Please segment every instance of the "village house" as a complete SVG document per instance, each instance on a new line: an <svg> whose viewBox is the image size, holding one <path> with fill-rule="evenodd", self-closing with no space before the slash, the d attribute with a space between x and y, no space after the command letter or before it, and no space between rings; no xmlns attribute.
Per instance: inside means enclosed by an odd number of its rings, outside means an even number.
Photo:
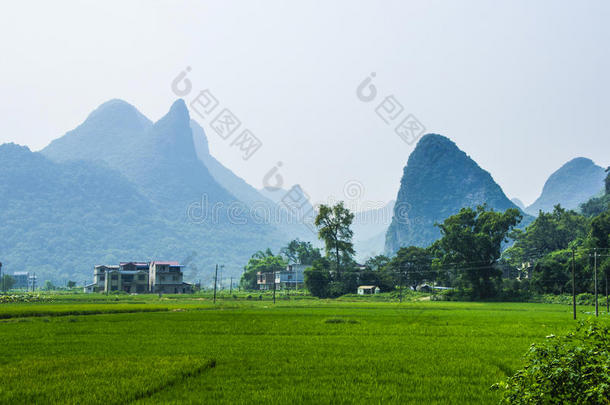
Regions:
<svg viewBox="0 0 610 405"><path fill-rule="evenodd" d="M274 282L276 289L297 289L304 286L304 270L311 265L297 264L289 264L285 270L273 272L257 272L257 284L260 290L269 290L274 288Z"/></svg>
<svg viewBox="0 0 610 405"><path fill-rule="evenodd" d="M257 286L258 284L260 290L268 290L273 289L273 287L275 279L275 275L271 272L259 272L261 271L257 272Z"/></svg>
<svg viewBox="0 0 610 405"><path fill-rule="evenodd" d="M92 284L87 285L84 289L85 292L100 292L104 293L116 291L123 291L129 293L193 293L193 285L183 281L183 275L182 266L177 262L166 262L154 261L152 262L122 262L117 265L98 265L94 267L94 280Z"/></svg>
<svg viewBox="0 0 610 405"><path fill-rule="evenodd" d="M357 292L358 295L367 295L377 294L381 293L379 287L372 285L374 286L359 286Z"/></svg>
<svg viewBox="0 0 610 405"><path fill-rule="evenodd" d="M304 270L310 265L298 264L292 264L287 266L286 270L276 272L275 278L276 288L281 289L298 289L300 284L302 288L304 285Z"/></svg>
<svg viewBox="0 0 610 405"><path fill-rule="evenodd" d="M13 286L13 288L18 289L28 289L29 273L27 272L13 272L12 278L13 278L15 282Z"/></svg>

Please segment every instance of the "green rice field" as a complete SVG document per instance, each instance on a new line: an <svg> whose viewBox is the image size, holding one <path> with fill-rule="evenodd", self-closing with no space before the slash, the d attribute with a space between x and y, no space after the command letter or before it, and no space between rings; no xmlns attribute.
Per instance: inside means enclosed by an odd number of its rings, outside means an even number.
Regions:
<svg viewBox="0 0 610 405"><path fill-rule="evenodd" d="M561 334L574 327L570 306L551 304L491 303L457 303L428 301L380 302L357 300L279 300L274 304L268 300L222 300L214 304L207 298L141 296L116 298L103 296L82 298L65 296L50 301L0 304L0 402L10 404L56 403L101 404L138 403L305 403L328 404L371 403L434 403L445 404L496 403L499 395L488 388L517 370L529 345L552 333ZM588 308L579 308L581 318L587 317Z"/></svg>

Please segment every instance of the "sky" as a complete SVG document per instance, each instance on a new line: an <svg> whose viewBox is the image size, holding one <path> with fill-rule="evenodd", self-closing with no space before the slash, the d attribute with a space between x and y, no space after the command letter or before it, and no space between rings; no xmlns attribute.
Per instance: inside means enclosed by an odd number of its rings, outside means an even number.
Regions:
<svg viewBox="0 0 610 405"><path fill-rule="evenodd" d="M420 129L404 140L394 130L403 119L448 137L494 177L509 198L518 197L528 205L536 199L549 175L570 159L584 155L603 167L609 166L610 90L610 1L271 1L76 1L25 1L0 4L0 143L13 142L38 150L81 123L95 107L112 98L125 99L154 121L161 118L180 94L189 105L205 91L219 103L209 116L191 114L206 130L212 155L258 189L268 173L279 174L286 188L298 183L313 202L351 198L362 208L396 198L402 172ZM216 113L226 108L242 123L233 135L224 140L211 126ZM262 144L247 160L233 140L247 128ZM190 84L190 92L178 77L184 71ZM375 88L375 97L369 101L370 85ZM374 76L358 93L360 84Z"/></svg>

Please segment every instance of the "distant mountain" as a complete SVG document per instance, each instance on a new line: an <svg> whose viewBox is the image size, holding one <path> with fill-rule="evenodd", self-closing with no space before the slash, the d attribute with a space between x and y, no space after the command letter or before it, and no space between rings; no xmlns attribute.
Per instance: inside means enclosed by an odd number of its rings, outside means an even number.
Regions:
<svg viewBox="0 0 610 405"><path fill-rule="evenodd" d="M277 227L279 232L283 233L290 239L297 238L314 241L316 236L303 222L298 215L291 215L288 207L281 200L286 197L287 190L275 190L271 191L264 189L259 191L249 184L226 167L210 154L207 137L203 128L196 121L191 120L191 125L193 140L198 158L205 165L212 176L218 183L238 199L243 202L265 222ZM303 198L305 205L297 211L303 215L312 215L313 208L299 186L296 186L293 190L299 198Z"/></svg>
<svg viewBox="0 0 610 405"><path fill-rule="evenodd" d="M384 253L385 236L392 219L395 201L393 200L379 208L374 208L355 212L352 228L354 234L353 239L356 252L356 260L362 262L371 257Z"/></svg>
<svg viewBox="0 0 610 405"><path fill-rule="evenodd" d="M508 199L498 184L493 180L492 176L456 146L454 142L443 136L435 134L428 134L421 138L415 149L411 154L404 169L396 202L392 222L387 232L385 244L386 252L393 253L401 247L412 245L426 247L440 237L440 230L433 224L443 222L446 218L457 213L462 207L474 207L483 204L498 211L503 211L509 208L518 208L515 204Z"/></svg>
<svg viewBox="0 0 610 405"><path fill-rule="evenodd" d="M278 204L284 204L293 201L302 204L299 209L304 213L309 212L313 210L309 195L305 192L299 184L295 184L287 190L282 188L261 188L259 191L262 195Z"/></svg>
<svg viewBox="0 0 610 405"><path fill-rule="evenodd" d="M38 153L31 152L28 148L12 144L0 145L0 230L1 237L0 254L6 270L18 271L23 270L35 272L42 279L60 280L68 278L81 282L90 279L93 264L104 262L113 262L127 258L166 257L172 253L166 236L173 233L166 222L160 217L153 204L119 173L108 168L80 161L61 163L54 163Z"/></svg>
<svg viewBox="0 0 610 405"><path fill-rule="evenodd" d="M275 202L278 206L287 212L290 217L286 220L290 223L296 222L301 223L305 222L311 225L317 214L315 207L311 203L309 195L305 192L299 184L295 184L287 190L282 188L263 188L259 190L261 194L270 200Z"/></svg>
<svg viewBox="0 0 610 405"><path fill-rule="evenodd" d="M268 204L275 205L275 203L263 195L256 189L223 165L215 158L210 154L208 142L204 129L195 121L191 119L190 123L196 154L200 161L204 163L210 173L217 182L241 201L251 206L265 205Z"/></svg>
<svg viewBox="0 0 610 405"><path fill-rule="evenodd" d="M552 211L554 206L558 204L567 209L577 209L581 204L586 202L593 197L602 194L604 189L605 170L587 158L579 157L569 161L551 175L545 183L541 195L533 204L526 208L526 212L532 215L538 215L539 211L549 212Z"/></svg>
<svg viewBox="0 0 610 405"><path fill-rule="evenodd" d="M217 203L227 206L237 199L215 181L204 164L198 159L193 142L189 114L184 101L178 100L172 105L169 112L154 125L133 107L124 101L113 100L100 106L80 126L48 145L41 153L55 161L82 160L96 162L101 161L109 167L118 171L134 183L141 193L149 197L170 218L177 219L184 215L189 204L195 201L206 201L210 207Z"/></svg>
<svg viewBox="0 0 610 405"><path fill-rule="evenodd" d="M523 202L518 198L512 198L511 201L512 202L519 208L523 211L525 211L526 208Z"/></svg>
<svg viewBox="0 0 610 405"><path fill-rule="evenodd" d="M154 124L125 101L113 100L100 106L80 125L38 153L13 145L4 145L0 161L0 188L3 192L3 217L0 226L0 256L7 265L6 269L37 271L52 280L58 280L58 274L69 274L71 278L90 279L93 265L133 259L189 259L188 279L209 282L214 263L225 264L225 275L238 276L251 254L268 246L276 250L290 239L273 224L262 221L241 201L217 181L196 153L188 110L182 100L176 101L164 117Z"/></svg>

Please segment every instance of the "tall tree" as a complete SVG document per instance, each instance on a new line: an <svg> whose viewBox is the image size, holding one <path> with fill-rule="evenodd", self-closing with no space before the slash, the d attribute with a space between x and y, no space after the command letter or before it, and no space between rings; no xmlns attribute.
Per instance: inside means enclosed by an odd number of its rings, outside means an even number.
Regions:
<svg viewBox="0 0 610 405"><path fill-rule="evenodd" d="M294 263L298 264L311 265L314 261L322 258L322 256L319 249L313 246L310 242L302 241L295 239L290 242L287 246L281 249L280 253L285 256L289 263Z"/></svg>
<svg viewBox="0 0 610 405"><path fill-rule="evenodd" d="M495 291L491 278L500 276L499 271L494 266L500 257L502 244L508 241L509 232L520 222L522 216L518 209L511 208L502 213L491 210L487 210L486 206L479 206L476 210L471 208L462 208L459 213L448 218L441 224L437 224L440 228L442 237L438 242L438 246L443 254L442 261L444 265L451 265L462 269L464 280L472 290L474 298L487 298L494 295Z"/></svg>
<svg viewBox="0 0 610 405"><path fill-rule="evenodd" d="M394 274L398 276L398 280L409 284L411 287L415 288L424 281L432 281L434 278L431 273L432 257L428 249L414 246L400 248L395 257L393 257L388 266Z"/></svg>
<svg viewBox="0 0 610 405"><path fill-rule="evenodd" d="M343 202L340 202L333 206L321 205L317 216L315 220L315 224L318 229L318 235L320 239L324 241L327 255L333 255L337 272L340 273L342 255L347 258L352 256L354 252L352 240L353 233L350 227L354 219L354 215L349 209L345 208Z"/></svg>

